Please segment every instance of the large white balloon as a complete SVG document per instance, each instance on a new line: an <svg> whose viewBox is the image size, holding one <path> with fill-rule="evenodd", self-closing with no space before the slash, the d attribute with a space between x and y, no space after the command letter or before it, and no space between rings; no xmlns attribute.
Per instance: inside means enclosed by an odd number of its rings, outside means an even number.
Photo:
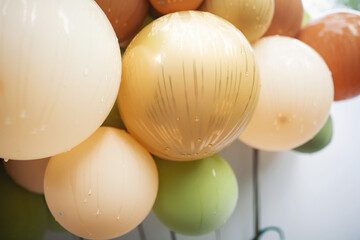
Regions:
<svg viewBox="0 0 360 240"><path fill-rule="evenodd" d="M301 145L314 137L325 123L328 117L330 108L334 97L334 89L331 74L326 64L319 54L305 44L295 39L287 37L274 36L265 38L257 42L254 46L255 55L257 59L259 67L261 84L260 97L253 116L243 133L240 136L240 140L253 147L263 150L275 151L288 150Z"/></svg>
<svg viewBox="0 0 360 240"><path fill-rule="evenodd" d="M7 159L18 159L23 160L43 158L67 151L87 138L99 127L109 113L114 102L119 88L121 73L121 56L115 33L105 15L94 1L84 0L48 0L44 1L32 0L3 0L0 5L0 157Z"/></svg>

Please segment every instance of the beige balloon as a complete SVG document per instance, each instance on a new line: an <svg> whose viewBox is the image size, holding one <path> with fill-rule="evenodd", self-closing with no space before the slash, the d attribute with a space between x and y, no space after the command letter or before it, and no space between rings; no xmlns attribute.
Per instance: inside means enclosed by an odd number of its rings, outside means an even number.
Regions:
<svg viewBox="0 0 360 240"><path fill-rule="evenodd" d="M114 128L100 127L91 137L70 151L51 158L45 173L45 198L51 212L55 218L66 230L78 236L88 239L108 239L118 237L130 231L143 221L152 208L156 197L158 186L158 177L156 165L150 154L125 131Z"/></svg>
<svg viewBox="0 0 360 240"><path fill-rule="evenodd" d="M49 161L49 157L44 159L39 159L35 160L23 161L10 160L4 164L6 171L13 180L19 185L29 191L40 194L44 194L44 176L47 165Z"/></svg>
<svg viewBox="0 0 360 240"><path fill-rule="evenodd" d="M121 77L121 59L119 46L113 29L103 12L95 2L87 0L48 0L39 2L38 0L24 0L22 1L2 1L0 8L0 127L0 157L6 159L29 160L52 156L68 150L80 143L92 134L104 121L116 99Z"/></svg>
<svg viewBox="0 0 360 240"><path fill-rule="evenodd" d="M275 4L274 0L205 0L203 4L200 8L200 10L210 12L225 19L229 21L237 27L247 38L250 42L254 42L264 35L271 23L274 14Z"/></svg>
<svg viewBox="0 0 360 240"><path fill-rule="evenodd" d="M191 160L203 158L212 155L232 143L239 135L254 109L258 96L259 90L258 75L251 46L239 30L226 21L210 13L191 11L168 14L156 20L143 29L134 39L126 50L123 59L123 75L118 99L121 116L129 132L152 153L162 158L173 160Z"/></svg>
<svg viewBox="0 0 360 240"><path fill-rule="evenodd" d="M331 74L326 64L319 54L305 44L293 38L276 36L263 38L253 46L259 67L262 87L260 93L259 101L254 114L248 125L240 137L241 141L257 149L272 151L278 151L289 150L299 146L313 138L325 123L328 117L330 109L334 96L334 89Z"/></svg>

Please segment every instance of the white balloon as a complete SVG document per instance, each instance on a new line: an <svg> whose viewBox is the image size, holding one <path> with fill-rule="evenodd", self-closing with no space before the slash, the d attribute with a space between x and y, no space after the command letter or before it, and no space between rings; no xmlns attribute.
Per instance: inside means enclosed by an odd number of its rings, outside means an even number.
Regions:
<svg viewBox="0 0 360 240"><path fill-rule="evenodd" d="M0 157L7 159L17 159L24 160L48 157L68 150L80 143L93 133L101 124L109 113L114 102L119 88L121 73L121 60L120 51L115 33L105 15L94 1L84 0L48 0L44 1L32 0L3 0L0 5Z"/></svg>

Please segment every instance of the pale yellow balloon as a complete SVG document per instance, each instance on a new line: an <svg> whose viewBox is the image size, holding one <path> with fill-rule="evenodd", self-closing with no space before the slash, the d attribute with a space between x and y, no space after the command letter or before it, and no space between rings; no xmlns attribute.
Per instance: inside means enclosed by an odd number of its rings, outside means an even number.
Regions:
<svg viewBox="0 0 360 240"><path fill-rule="evenodd" d="M203 158L212 155L232 143L239 135L254 109L258 96L259 86L256 67L252 48L241 32L228 22L210 13L191 11L170 14L157 19L142 30L134 39L128 47L123 58L123 75L118 100L122 118L129 132L152 153L162 158L174 160L191 160Z"/></svg>
<svg viewBox="0 0 360 240"><path fill-rule="evenodd" d="M278 151L289 150L301 145L314 137L325 123L328 117L330 109L334 96L334 89L331 74L326 64L319 54L305 44L295 39L287 37L274 36L264 38L258 42L253 46L259 67L261 86L262 84L259 101L252 118L240 137L243 142L257 149L272 151Z"/></svg>
<svg viewBox="0 0 360 240"><path fill-rule="evenodd" d="M270 26L273 16L274 16L275 4L274 0L205 0L203 4L200 9L203 11L207 11L226 19L236 26L239 30L240 29L250 42L254 42L264 35Z"/></svg>
<svg viewBox="0 0 360 240"><path fill-rule="evenodd" d="M5 163L5 167L6 171L13 180L19 185L29 191L40 194L44 194L44 178L45 170L49 161L49 158L45 158L43 159L32 160L26 161L21 161L11 160Z"/></svg>
<svg viewBox="0 0 360 240"><path fill-rule="evenodd" d="M102 123L110 111L117 95L121 76L121 59L119 46L113 29L103 12L94 1L84 0L48 0L39 2L38 0L4 1L0 5L0 157L6 159L15 159L22 160L37 159L52 156L70 149L89 137Z"/></svg>
<svg viewBox="0 0 360 240"><path fill-rule="evenodd" d="M88 239L108 239L118 237L130 231L143 221L152 208L156 197L158 186L158 175L156 166L150 154L125 131L114 128L100 127L92 136L70 151L51 158L45 173L45 198L51 212L55 218L66 230L78 236Z"/></svg>

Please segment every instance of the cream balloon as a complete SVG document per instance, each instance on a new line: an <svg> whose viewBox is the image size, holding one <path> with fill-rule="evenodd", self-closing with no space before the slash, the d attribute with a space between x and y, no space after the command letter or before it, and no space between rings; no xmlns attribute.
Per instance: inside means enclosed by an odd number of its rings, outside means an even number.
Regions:
<svg viewBox="0 0 360 240"><path fill-rule="evenodd" d="M330 108L334 97L334 89L331 74L326 64L319 54L305 44L295 39L287 37L274 36L264 38L258 42L253 46L259 67L262 88L261 88L259 101L252 118L240 137L243 142L257 149L272 151L277 151L288 150L301 145L314 137L325 123L328 117Z"/></svg>
<svg viewBox="0 0 360 240"><path fill-rule="evenodd" d="M26 0L22 1L1 1L0 10L0 157L7 159L27 160L48 157L69 150L90 136L104 121L116 99L121 77L121 59L119 46L114 31L106 17L99 7L95 2L87 0L49 0L40 2L36 0Z"/></svg>
<svg viewBox="0 0 360 240"><path fill-rule="evenodd" d="M229 21L237 27L247 38L250 42L254 42L264 35L268 29L271 23L272 19L274 15L275 4L274 0L209 0L205 0L203 4L200 8L201 10L210 12L223 18Z"/></svg>
<svg viewBox="0 0 360 240"><path fill-rule="evenodd" d="M21 161L11 160L5 163L5 169L8 174L17 184L29 191L40 194L44 194L44 178L45 170L49 161L49 157L44 159L33 160L25 161Z"/></svg>
<svg viewBox="0 0 360 240"><path fill-rule="evenodd" d="M226 21L210 13L191 11L185 11L166 15L152 22L139 33L129 45L124 55L122 81L118 99L121 116L128 131L153 154L165 159L176 160L192 160L206 157L214 154L233 142L239 135L254 109L259 91L259 87L254 57L252 49L245 37L232 25Z"/></svg>
<svg viewBox="0 0 360 240"><path fill-rule="evenodd" d="M70 151L51 158L45 173L45 198L51 212L57 221L68 231L78 236L88 239L108 239L118 237L130 231L142 222L153 206L156 197L158 186L158 177L156 165L150 154L125 131L107 127L100 127L93 135Z"/></svg>

